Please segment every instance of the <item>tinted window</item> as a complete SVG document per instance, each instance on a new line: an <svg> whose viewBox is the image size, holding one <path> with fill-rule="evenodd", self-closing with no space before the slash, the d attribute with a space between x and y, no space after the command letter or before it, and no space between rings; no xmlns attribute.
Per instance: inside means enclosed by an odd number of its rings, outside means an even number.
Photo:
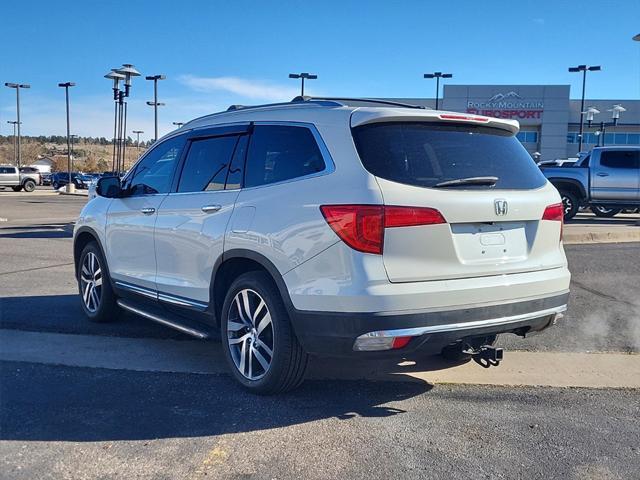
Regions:
<svg viewBox="0 0 640 480"><path fill-rule="evenodd" d="M325 169L325 164L318 146L312 133L308 128L291 126L268 125L256 126L252 135L248 152L247 165L245 175L245 187L251 187L278 182L319 172Z"/></svg>
<svg viewBox="0 0 640 480"><path fill-rule="evenodd" d="M192 192L224 190L228 168L238 137L234 136L223 136L192 141L190 146L180 180L178 192Z"/></svg>
<svg viewBox="0 0 640 480"><path fill-rule="evenodd" d="M241 188L244 171L245 160L248 144L248 135L244 135L239 138L228 173L226 181L226 189L237 189Z"/></svg>
<svg viewBox="0 0 640 480"><path fill-rule="evenodd" d="M175 167L184 143L183 137L174 137L161 143L155 147L136 165L134 173L126 183L130 195L137 195L163 193L167 193L170 189Z"/></svg>
<svg viewBox="0 0 640 480"><path fill-rule="evenodd" d="M601 153L600 162L602 166L610 168L639 168L639 162L640 152L634 151L621 151L602 151Z"/></svg>
<svg viewBox="0 0 640 480"><path fill-rule="evenodd" d="M541 187L546 181L536 164L515 136L503 130L477 126L408 122L404 122L370 124L355 128L353 132L358 153L366 169L378 177L405 184L426 187L432 187L441 182L463 178L493 176L499 178L495 186L466 186L458 188L482 188L527 189Z"/></svg>

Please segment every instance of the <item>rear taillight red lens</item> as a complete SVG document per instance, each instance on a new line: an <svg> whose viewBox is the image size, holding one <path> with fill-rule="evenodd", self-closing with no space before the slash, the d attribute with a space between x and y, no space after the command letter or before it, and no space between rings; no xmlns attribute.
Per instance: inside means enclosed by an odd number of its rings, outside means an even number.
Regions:
<svg viewBox="0 0 640 480"><path fill-rule="evenodd" d="M382 253L384 225L383 224L383 207L372 205L326 205L320 207L321 211L329 225L344 242L352 248L361 252L378 254Z"/></svg>
<svg viewBox="0 0 640 480"><path fill-rule="evenodd" d="M402 227L425 225L438 224L446 223L442 215L438 210L430 208L417 207L385 206L384 210L385 228Z"/></svg>
<svg viewBox="0 0 640 480"><path fill-rule="evenodd" d="M323 205L320 209L328 224L345 243L356 250L367 253L382 254L385 228L406 227L447 223L439 211L431 208L375 205Z"/></svg>
<svg viewBox="0 0 640 480"><path fill-rule="evenodd" d="M562 203L558 203L547 206L542 216L542 220L557 221L561 222L560 236L560 240L562 240L563 229L564 215L564 207Z"/></svg>
<svg viewBox="0 0 640 480"><path fill-rule="evenodd" d="M542 219L544 220L559 221L563 221L564 213L563 203L559 203L547 206L543 214Z"/></svg>

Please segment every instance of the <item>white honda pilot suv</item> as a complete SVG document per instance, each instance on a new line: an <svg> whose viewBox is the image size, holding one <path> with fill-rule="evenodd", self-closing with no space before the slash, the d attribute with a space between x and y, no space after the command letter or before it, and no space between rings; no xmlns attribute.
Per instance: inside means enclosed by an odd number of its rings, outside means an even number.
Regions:
<svg viewBox="0 0 640 480"><path fill-rule="evenodd" d="M246 388L259 393L281 392L298 386L304 377L309 355L368 357L440 353L459 359L472 357L485 366L498 364L502 351L493 347L497 333L513 333L522 336L548 328L566 311L570 275L562 245L563 210L558 191L547 181L516 137L518 122L428 109L385 101L299 97L288 103L250 107L232 106L228 111L198 118L154 143L122 180L114 176L100 179L95 196L84 208L74 230L74 257L82 306L89 319L100 322L116 319L120 308L202 339L220 332L224 353L233 376Z"/></svg>

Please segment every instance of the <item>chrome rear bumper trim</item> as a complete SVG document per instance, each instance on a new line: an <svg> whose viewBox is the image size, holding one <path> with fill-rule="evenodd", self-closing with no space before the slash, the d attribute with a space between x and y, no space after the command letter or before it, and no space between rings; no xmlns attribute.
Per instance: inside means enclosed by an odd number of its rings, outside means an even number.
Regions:
<svg viewBox="0 0 640 480"><path fill-rule="evenodd" d="M399 337L420 336L426 334L452 332L487 327L501 326L544 317L559 314L567 310L567 304L534 312L505 317L448 324L438 325L401 329L376 331L367 333L359 336L358 339L376 337Z"/></svg>

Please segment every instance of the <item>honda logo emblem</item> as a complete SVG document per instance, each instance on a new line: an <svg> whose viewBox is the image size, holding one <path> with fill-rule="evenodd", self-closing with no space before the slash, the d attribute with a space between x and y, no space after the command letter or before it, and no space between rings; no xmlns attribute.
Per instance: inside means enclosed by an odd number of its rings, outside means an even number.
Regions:
<svg viewBox="0 0 640 480"><path fill-rule="evenodd" d="M508 210L508 204L506 200L504 199L496 199L495 201L494 199L494 204L495 212L497 216L504 216L507 214Z"/></svg>

